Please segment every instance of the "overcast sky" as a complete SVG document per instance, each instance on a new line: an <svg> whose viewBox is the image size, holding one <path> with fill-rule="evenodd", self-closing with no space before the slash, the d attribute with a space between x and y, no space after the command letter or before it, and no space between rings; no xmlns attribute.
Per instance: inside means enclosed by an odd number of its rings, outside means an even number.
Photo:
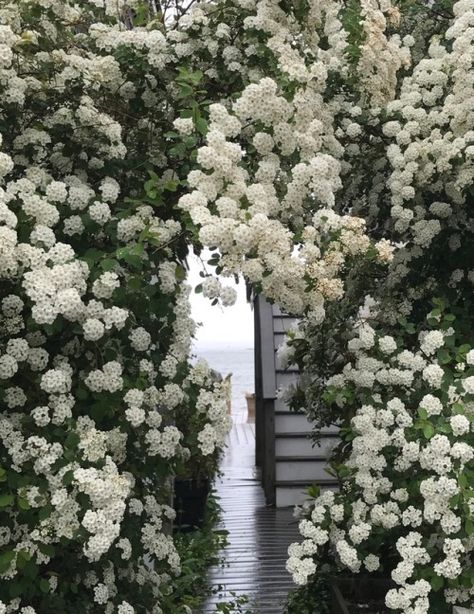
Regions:
<svg viewBox="0 0 474 614"><path fill-rule="evenodd" d="M194 345L195 349L224 348L246 348L253 347L253 312L246 298L246 290L243 281L236 285L232 279L223 280L225 285L232 285L237 290L238 296L236 303L231 307L212 306L210 300L194 292L194 287L202 281L199 272L203 268L196 256L192 255L188 259L190 266L189 282L193 288L191 295L192 315L195 321L202 324L198 328L196 341ZM205 262L206 257L202 257Z"/></svg>

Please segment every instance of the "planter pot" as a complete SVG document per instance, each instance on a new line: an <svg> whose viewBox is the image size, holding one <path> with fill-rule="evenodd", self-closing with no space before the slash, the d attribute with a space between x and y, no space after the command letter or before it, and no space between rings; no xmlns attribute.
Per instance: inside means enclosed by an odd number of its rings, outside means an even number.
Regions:
<svg viewBox="0 0 474 614"><path fill-rule="evenodd" d="M253 393L246 393L247 409L247 422L252 423L256 422L255 421L255 394Z"/></svg>
<svg viewBox="0 0 474 614"><path fill-rule="evenodd" d="M337 576L330 579L330 586L332 597L332 614L388 614L389 610L385 605L385 595L394 585L392 581L387 579L378 578L351 576Z"/></svg>
<svg viewBox="0 0 474 614"><path fill-rule="evenodd" d="M210 490L210 484L209 480L197 482L194 480L182 480L176 479L174 485L174 508L176 512L176 527L180 530L184 531L202 527L204 519L207 500Z"/></svg>

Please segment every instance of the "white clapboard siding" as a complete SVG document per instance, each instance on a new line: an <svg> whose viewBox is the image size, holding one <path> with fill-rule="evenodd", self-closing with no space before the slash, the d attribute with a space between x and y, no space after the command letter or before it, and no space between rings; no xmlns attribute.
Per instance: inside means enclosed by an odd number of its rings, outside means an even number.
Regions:
<svg viewBox="0 0 474 614"><path fill-rule="evenodd" d="M321 462L312 458L302 459L304 458L295 459L292 457L276 457L276 481L298 481L305 480L309 483L327 480L331 477L327 472L327 466L325 462Z"/></svg>
<svg viewBox="0 0 474 614"><path fill-rule="evenodd" d="M313 428L313 424L305 414L286 410L275 410L275 434L283 434L288 432L293 433L311 433ZM338 431L337 427L324 427L321 431L323 435L337 435Z"/></svg>
<svg viewBox="0 0 474 614"><path fill-rule="evenodd" d="M268 502L275 502L278 507L292 506L306 500L305 490L313 484L318 484L323 488L336 489L336 482L327 472L327 460L333 448L338 442L337 429L326 429L317 445L310 436L314 426L305 414L291 411L280 392L297 383L299 376L299 371L295 365L286 365L281 362L277 349L285 342L287 332L294 328L298 320L285 314L277 306L269 304L263 297L257 297L256 304L258 311L258 347L261 382L260 398L264 406L274 413L273 420L268 421L268 414L261 413L264 427L275 437L267 438L259 435L262 446L260 456L263 469L262 478Z"/></svg>
<svg viewBox="0 0 474 614"><path fill-rule="evenodd" d="M316 444L314 444L310 437L305 434L299 434L285 433L284 437L282 434L276 435L275 451L276 456L297 457L311 457L326 460L338 441L338 437L326 437Z"/></svg>
<svg viewBox="0 0 474 614"><path fill-rule="evenodd" d="M288 432L299 433L307 433L311 432L312 426L306 415L290 412L279 412L275 411L275 435Z"/></svg>
<svg viewBox="0 0 474 614"><path fill-rule="evenodd" d="M312 484L319 484L323 487L335 489L336 485L333 479L327 472L327 460L333 448L338 442L337 429L333 428L325 429L320 442L315 445L311 438L312 424L305 414L290 411L282 398L276 398L274 402L275 420L275 476L276 506L281 507L299 504L306 499L305 489ZM294 318L286 316L277 306L273 305L273 332L275 356L275 380L278 391L298 382L299 373L295 365L282 365L277 350L285 340L285 333L293 328L298 321Z"/></svg>
<svg viewBox="0 0 474 614"><path fill-rule="evenodd" d="M276 380L277 390L284 389L293 384L296 384L298 380L298 375L299 375L297 371L276 371Z"/></svg>

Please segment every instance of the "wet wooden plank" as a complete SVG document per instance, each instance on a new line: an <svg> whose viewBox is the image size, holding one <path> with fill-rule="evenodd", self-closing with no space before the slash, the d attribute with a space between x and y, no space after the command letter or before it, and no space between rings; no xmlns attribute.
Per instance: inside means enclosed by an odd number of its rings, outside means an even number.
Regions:
<svg viewBox="0 0 474 614"><path fill-rule="evenodd" d="M228 531L228 544L222 552L223 562L209 570L209 580L212 586L220 590L206 602L200 614L215 612L215 603L230 602L240 595L246 596L250 599L243 609L256 614L282 614L288 591L294 586L285 568L288 544L298 540L297 524L293 517L292 509L277 509L272 506L267 506L254 464L255 450L255 425L245 424L234 424L226 453L221 464L222 475L215 487L223 511L220 526Z"/></svg>

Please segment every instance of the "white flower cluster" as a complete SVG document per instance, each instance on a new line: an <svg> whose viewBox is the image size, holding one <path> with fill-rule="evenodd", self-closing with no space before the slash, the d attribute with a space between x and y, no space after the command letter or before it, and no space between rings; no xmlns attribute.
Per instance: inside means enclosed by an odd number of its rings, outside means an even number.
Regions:
<svg viewBox="0 0 474 614"><path fill-rule="evenodd" d="M215 104L210 107L210 123L205 146L198 150L198 162L203 170L193 170L187 180L194 190L180 199L180 206L189 213L200 230L202 244L217 247L221 253L219 265L226 275L243 273L251 283L261 285L262 291L292 313L309 312L309 317L318 323L324 319L324 302L342 298L344 290L341 274L349 259L365 255L371 247L363 220L352 216L342 216L334 212L335 194L341 186L341 165L335 156L321 151L323 126L318 118L322 101L297 92L291 104L279 94L277 85L270 77L248 86L229 112L223 105ZM231 141L237 136L242 140L246 139L243 124L249 120L263 125L265 130L254 134L253 143L259 155L259 166L253 177L245 167L243 147ZM228 292L217 279L208 276L203 283L203 293L210 298L220 298L229 304ZM286 170L286 192L279 194L276 186L288 160L295 150L300 151L299 162ZM380 261L390 261L391 247L386 240L375 251ZM297 225L299 240L289 231L288 222L290 215L302 221ZM315 136L308 139L308 124L314 125ZM317 213L309 215L304 211L309 202ZM294 243L300 243L300 249L295 253Z"/></svg>
<svg viewBox="0 0 474 614"><path fill-rule="evenodd" d="M196 403L196 409L199 415L205 418L206 422L201 430L197 433L198 446L204 456L209 455L224 448L225 442L232 423L231 417L228 412L228 405L230 401L230 388L225 381L219 382L213 382L211 375L206 364L202 360L191 370L188 382L196 381L196 377L203 378L203 369L205 374L200 385L203 387L198 395ZM186 389L186 381L183 389ZM196 374L196 369L199 375Z"/></svg>
<svg viewBox="0 0 474 614"><path fill-rule="evenodd" d="M474 460L474 435L472 427L472 393L466 390L469 372L440 366L434 353L449 343L454 330L425 332L420 335L420 346L417 351L399 350L391 337L378 335L368 324L359 325L357 337L348 344L356 359L329 383L329 389L342 391L351 389L367 402L360 406L351 422L351 450L345 463L348 473L341 493L326 492L314 500L308 517L299 524L304 542L290 546L287 566L297 584L306 584L317 568L316 562L323 548L329 548L342 566L358 574L363 567L370 572L377 570L380 556L380 535L385 534L383 542L390 541L390 533L401 535L395 545L400 561L391 571L391 577L399 587L388 591L385 602L389 608L406 612L430 613L431 583L418 580L420 571L430 569L439 579L456 580L468 569L463 563L473 550L472 537L464 530L472 489L468 479ZM457 595L461 603L474 595L474 590ZM467 355L460 364L467 365ZM450 601L457 600L450 591Z"/></svg>

